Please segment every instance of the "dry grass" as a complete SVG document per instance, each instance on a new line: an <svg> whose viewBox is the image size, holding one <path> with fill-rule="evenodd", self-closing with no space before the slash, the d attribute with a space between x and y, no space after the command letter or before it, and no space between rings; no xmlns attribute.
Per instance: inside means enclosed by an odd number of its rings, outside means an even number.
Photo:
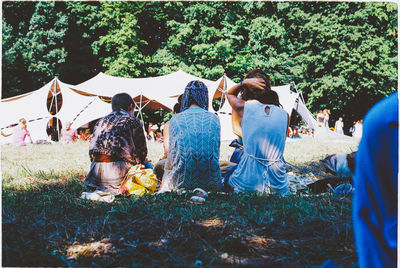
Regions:
<svg viewBox="0 0 400 268"><path fill-rule="evenodd" d="M80 200L80 193L84 191L83 178L89 169L88 143L79 143L71 145L37 145L17 148L3 145L1 154L2 184L3 266L194 266L198 265L211 266L312 266L321 264L329 258L341 265L356 265L351 220L351 201L350 197L340 198L330 195L293 195L285 198L256 194L211 194L204 205L190 204L190 194L167 193L160 195L146 195L142 197L118 198L111 204ZM286 147L285 157L286 161L321 172L317 163L325 154L350 152L356 148L356 142L351 139L346 141L327 141L307 139L289 142ZM149 144L149 157L154 164L162 155L162 144ZM221 160L228 160L233 150L224 142L221 146Z"/></svg>

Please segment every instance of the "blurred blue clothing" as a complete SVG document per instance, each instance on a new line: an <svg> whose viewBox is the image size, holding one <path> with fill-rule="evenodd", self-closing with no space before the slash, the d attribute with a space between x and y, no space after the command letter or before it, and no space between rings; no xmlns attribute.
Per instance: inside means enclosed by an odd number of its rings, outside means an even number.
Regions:
<svg viewBox="0 0 400 268"><path fill-rule="evenodd" d="M356 248L360 267L397 267L397 237L398 175L398 94L395 93L377 103L367 114L364 120L364 131L356 157L354 181L355 189L353 203L353 222Z"/></svg>

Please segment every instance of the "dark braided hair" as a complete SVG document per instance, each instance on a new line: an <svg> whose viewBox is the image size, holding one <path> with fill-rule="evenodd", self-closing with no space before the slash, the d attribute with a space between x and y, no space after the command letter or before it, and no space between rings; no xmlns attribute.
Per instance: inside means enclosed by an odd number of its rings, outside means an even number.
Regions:
<svg viewBox="0 0 400 268"><path fill-rule="evenodd" d="M275 91L271 89L271 83L270 78L263 70L259 69L254 69L249 72L245 75L244 79L257 77L263 79L265 84L265 86L264 90L255 90L255 91L250 89L245 86L241 86L244 88L241 90L242 94L242 99L246 101L249 100L255 99L264 104L270 104L282 107L281 103L280 105L278 94Z"/></svg>

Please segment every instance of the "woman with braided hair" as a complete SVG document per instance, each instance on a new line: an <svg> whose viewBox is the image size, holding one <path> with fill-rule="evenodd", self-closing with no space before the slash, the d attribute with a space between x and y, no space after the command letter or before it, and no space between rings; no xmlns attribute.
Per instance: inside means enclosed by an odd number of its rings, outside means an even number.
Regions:
<svg viewBox="0 0 400 268"><path fill-rule="evenodd" d="M225 191L245 191L276 192L283 195L288 194L288 184L286 176L286 168L283 159L283 154L286 136L289 120L289 116L285 110L280 106L278 94L272 90L269 76L263 71L258 68L249 72L241 83L232 87L228 93L227 98L234 112L237 115L243 140L243 154L236 169L229 178L225 178L224 187ZM242 98L237 97L240 91L242 94Z"/></svg>
<svg viewBox="0 0 400 268"><path fill-rule="evenodd" d="M197 80L189 82L185 89L181 103L181 109L179 114L175 114L170 121L169 133L169 148L160 192L181 189L192 190L196 188L200 188L209 191L218 191L221 187L221 174L219 162L220 144L220 125L218 117L214 114L208 111L208 90L206 86L203 82Z"/></svg>

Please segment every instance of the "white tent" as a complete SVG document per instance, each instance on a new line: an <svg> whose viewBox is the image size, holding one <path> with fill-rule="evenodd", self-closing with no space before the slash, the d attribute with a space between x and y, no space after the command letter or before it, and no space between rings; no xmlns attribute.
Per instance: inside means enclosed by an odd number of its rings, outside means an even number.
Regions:
<svg viewBox="0 0 400 268"><path fill-rule="evenodd" d="M34 141L47 138L46 127L50 119L54 117L60 119L63 125L67 121L72 122L72 128L77 128L91 121L102 117L111 111L111 105L101 100L98 96L110 98L117 93L126 92L134 98L139 112L145 107L172 109L179 95L183 93L185 87L190 81L199 80L205 83L209 91L209 110L213 112L212 103L213 99L226 97L226 93L235 83L225 75L216 81L212 81L194 76L181 70L164 76L145 78L124 78L111 76L101 73L83 83L76 85L66 84L55 78L44 86L36 91L1 101L0 110L4 116L0 120L0 128L4 129L5 134L13 130L8 126L18 123L19 118L25 118L28 122L28 128ZM317 128L316 120L308 110L297 92L291 91L289 85L272 88L278 93L280 101L284 109L290 114L294 108L311 129ZM236 138L232 131L232 109L226 99L216 113L220 119L221 127L221 140L232 140ZM56 113L50 114L48 108L50 99L53 94L51 101L56 104ZM62 103L57 98L61 93Z"/></svg>
<svg viewBox="0 0 400 268"><path fill-rule="evenodd" d="M147 78L126 78L116 77L100 73L91 79L85 82L72 87L77 90L94 95L106 97L111 97L115 94L125 92L131 95L139 105L136 107L140 114L141 109L153 101L158 103L160 107L166 107L172 110L174 105L177 101L177 97L183 93L186 86L190 81L196 80L200 80L207 86L209 93L209 111L213 111L212 102L216 91L221 92L221 94L235 84L235 83L225 76L223 76L216 81L212 81L194 76L179 70L179 71L163 76ZM221 112L217 113L219 117L221 125L221 140L231 140L236 137L232 132L231 120L229 114L224 114L222 110ZM138 101L139 97L144 101ZM229 104L227 104L228 109L230 108Z"/></svg>
<svg viewBox="0 0 400 268"><path fill-rule="evenodd" d="M72 128L77 128L91 121L99 118L107 114L111 111L111 105L102 101L96 96L89 96L70 89L70 85L63 83L56 78L54 79L41 88L29 93L10 98L1 100L0 110L2 115L0 121L0 127L5 134L12 133L15 125L21 117L27 119L27 127L30 132L33 141L44 140L48 139L46 129L49 123L50 119L55 118L60 120L64 126L67 121L72 122ZM1 137L0 141L2 144L11 142L10 137ZM56 108L55 113L51 114L48 107L54 104ZM62 96L58 100L57 96Z"/></svg>
<svg viewBox="0 0 400 268"><path fill-rule="evenodd" d="M237 137L232 133L232 118L231 120L232 109L226 99L226 93L235 83L225 75L216 81L212 81L194 76L179 70L179 71L163 76L147 78L128 78L116 77L100 73L91 79L78 85L72 86L72 88L93 95L107 97L111 97L117 93L125 92L129 94L138 102L139 97L145 101L139 101L137 108L140 114L141 109L152 102L157 102L161 106L171 109L176 102L178 96L184 92L184 89L188 82L195 80L203 81L209 89L209 110L214 111L212 107L212 101L220 97L225 98L223 105L216 112L220 120L221 126L221 140L231 140ZM290 85L272 87L278 94L281 103L284 109L290 114L294 108L300 115L309 128L314 129L317 125L315 119L306 107L298 93L290 90Z"/></svg>
<svg viewBox="0 0 400 268"><path fill-rule="evenodd" d="M5 128L13 124L17 124L19 119L24 118L28 121L33 120L40 118L50 118L51 116L48 111L46 106L48 93L53 81L51 81L38 90L33 91L29 93L14 97L1 100L0 111L1 111L0 124L1 129Z"/></svg>
<svg viewBox="0 0 400 268"><path fill-rule="evenodd" d="M72 86L59 81L57 81L61 90L60 91L62 95L63 102L62 106L58 112L55 116L60 119L63 123L70 122L72 123L71 127L76 129L85 124L93 120L103 117L111 112L111 105L101 100L96 96L89 96L81 94L69 88Z"/></svg>
<svg viewBox="0 0 400 268"><path fill-rule="evenodd" d="M72 87L75 89L95 95L99 96L110 97L118 93L125 92L131 95L132 99L142 95L148 100L156 100L156 101L172 110L178 96L183 93L186 86L190 81L196 80L200 80L209 88L213 86L216 83L213 81L197 77L180 70L179 71L166 75L156 77L144 78L128 78L116 77L101 73L100 73L87 81ZM146 105L147 101L143 104Z"/></svg>

